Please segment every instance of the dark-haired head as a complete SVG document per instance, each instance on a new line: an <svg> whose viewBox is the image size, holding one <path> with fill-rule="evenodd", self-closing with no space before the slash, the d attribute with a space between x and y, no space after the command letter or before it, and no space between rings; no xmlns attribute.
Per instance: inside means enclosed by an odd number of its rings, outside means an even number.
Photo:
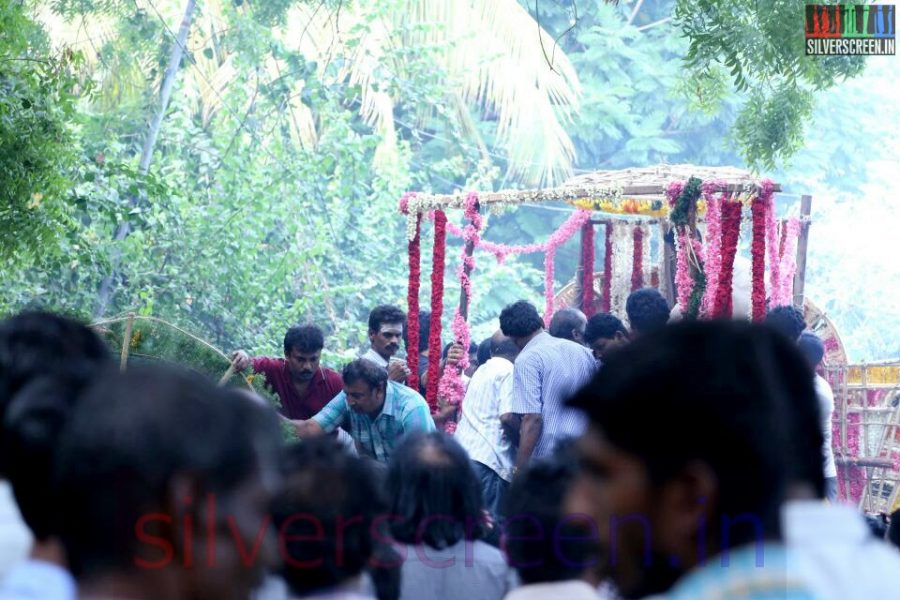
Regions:
<svg viewBox="0 0 900 600"><path fill-rule="evenodd" d="M368 336L372 347L384 360L388 360L398 352L401 344L406 338L406 314L397 307L389 305L381 305L371 311L368 320Z"/></svg>
<svg viewBox="0 0 900 600"><path fill-rule="evenodd" d="M419 311L419 338L418 349L420 353L427 352L428 348L431 325L431 313L428 311Z"/></svg>
<svg viewBox="0 0 900 600"><path fill-rule="evenodd" d="M324 335L322 330L317 326L309 323L308 325L296 326L289 328L284 337L284 352L286 356L290 354L293 349L304 353L309 353L320 352L324 347Z"/></svg>
<svg viewBox="0 0 900 600"><path fill-rule="evenodd" d="M815 334L811 332L804 332L799 336L798 343L798 347L800 351L804 356L812 369L816 369L822 361L825 353L825 346L821 339Z"/></svg>
<svg viewBox="0 0 900 600"><path fill-rule="evenodd" d="M46 377L62 382L75 393L111 364L110 353L105 343L86 325L76 320L63 316L45 312L25 312L0 322L0 423L9 403L18 392L37 378ZM3 457L10 454L0 452L0 477L5 472Z"/></svg>
<svg viewBox="0 0 900 600"><path fill-rule="evenodd" d="M797 342L801 334L806 328L805 320L802 311L791 305L783 305L769 310L766 315L764 321L765 325L777 331L793 342Z"/></svg>
<svg viewBox="0 0 900 600"><path fill-rule="evenodd" d="M462 540L482 539L486 533L480 484L465 451L452 437L438 433L412 434L406 437L393 454L388 473L388 492L392 515L396 515L391 527L394 538L401 543L427 546L438 549L448 547Z"/></svg>
<svg viewBox="0 0 900 600"><path fill-rule="evenodd" d="M284 339L284 353L288 368L293 378L299 381L310 381L320 367L321 353L324 347L324 334L320 328L312 324L308 325L291 327L287 332Z"/></svg>
<svg viewBox="0 0 900 600"><path fill-rule="evenodd" d="M524 300L520 300L505 307L501 312L499 319L502 333L513 340L520 349L524 347L531 338L543 329L544 324L534 305Z"/></svg>
<svg viewBox="0 0 900 600"><path fill-rule="evenodd" d="M596 358L603 359L605 355L624 345L628 340L628 332L620 319L611 313L599 313L594 315L588 320L585 332L585 342L592 350Z"/></svg>
<svg viewBox="0 0 900 600"><path fill-rule="evenodd" d="M559 310L554 314L549 325L548 332L551 336L569 340L581 344L584 340L584 336L587 318L581 310L573 307L568 307Z"/></svg>
<svg viewBox="0 0 900 600"><path fill-rule="evenodd" d="M477 355L477 359L479 366L485 364L491 357L491 338L487 338L478 345Z"/></svg>
<svg viewBox="0 0 900 600"><path fill-rule="evenodd" d="M284 564L281 573L294 595L301 596L338 587L360 576L374 552L373 526L377 525L376 518L385 508L380 487L370 465L363 460L350 455L334 440L324 438L296 444L287 449L285 459L285 484L273 505L273 521L283 541L282 549Z"/></svg>
<svg viewBox="0 0 900 600"><path fill-rule="evenodd" d="M564 454L568 451L562 450L551 459L536 462L514 479L507 494L503 543L510 565L515 568L524 584L531 584L580 579L598 564L598 541L591 538L591 529L586 519L565 514L566 497L575 481L577 473L576 463Z"/></svg>
<svg viewBox="0 0 900 600"><path fill-rule="evenodd" d="M502 357L514 362L519 352L519 348L512 339L504 335L502 331L498 330L490 339L491 347L490 345L491 357Z"/></svg>
<svg viewBox="0 0 900 600"><path fill-rule="evenodd" d="M381 411L386 396L388 376L385 369L366 359L360 358L347 364L342 371L343 387L347 400L348 405L353 411L374 415Z"/></svg>
<svg viewBox="0 0 900 600"><path fill-rule="evenodd" d="M631 293L626 300L626 313L633 333L643 335L664 327L668 323L670 316L670 308L667 301L656 288L642 288Z"/></svg>
<svg viewBox="0 0 900 600"><path fill-rule="evenodd" d="M625 597L662 592L696 561L696 537L706 533L706 547L710 553L779 536L779 509L789 485L802 481L821 497L824 485L821 462L822 433L819 429L818 406L809 370L794 346L762 326L725 321L676 324L641 338L610 355L604 367L571 402L586 412L592 425L580 445L586 484L577 486L584 506L594 506L598 524L641 512L642 518L619 528L618 565L613 565L618 586ZM650 561L645 560L644 530L651 531ZM603 488L603 494L592 495L592 490ZM615 499L629 498L627 503L616 503Z"/></svg>
<svg viewBox="0 0 900 600"><path fill-rule="evenodd" d="M152 586L163 580L183 594L189 589L199 597L245 598L259 581L263 570L273 561L274 551L268 539L258 535L278 480L277 461L281 434L275 412L190 373L150 367L130 369L126 374L106 377L90 388L74 412L60 442L58 472L60 532L72 572L86 588L109 577L127 578L140 570L141 586ZM215 562L195 561L192 569L183 568L193 551L184 537L188 534L199 549L211 543L216 549ZM231 530L245 548L258 547L257 557L247 565L235 540L219 533ZM214 525L186 532L185 523L210 523ZM158 552L160 544L172 549L170 554ZM146 576L155 572L161 579Z"/></svg>

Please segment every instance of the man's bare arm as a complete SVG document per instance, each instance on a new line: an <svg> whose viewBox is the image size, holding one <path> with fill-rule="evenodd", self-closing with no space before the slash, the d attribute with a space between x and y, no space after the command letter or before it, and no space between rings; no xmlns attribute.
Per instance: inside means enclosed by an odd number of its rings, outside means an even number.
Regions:
<svg viewBox="0 0 900 600"><path fill-rule="evenodd" d="M500 419L501 425L504 435L511 444L518 447L519 441L519 433L521 425L521 416L514 413L505 413L500 415Z"/></svg>
<svg viewBox="0 0 900 600"><path fill-rule="evenodd" d="M324 429L314 419L309 419L307 420L291 420L290 422L294 427L298 437L301 439L308 439L324 435L325 433Z"/></svg>
<svg viewBox="0 0 900 600"><path fill-rule="evenodd" d="M519 432L520 438L516 461L516 467L520 469L526 467L532 455L540 437L542 430L542 414L533 413L521 415L521 424Z"/></svg>

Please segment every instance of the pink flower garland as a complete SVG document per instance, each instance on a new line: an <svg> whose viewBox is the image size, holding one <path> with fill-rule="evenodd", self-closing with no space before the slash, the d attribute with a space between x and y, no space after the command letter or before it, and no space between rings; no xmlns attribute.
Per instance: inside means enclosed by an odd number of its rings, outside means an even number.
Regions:
<svg viewBox="0 0 900 600"><path fill-rule="evenodd" d="M676 273L675 277L676 291L676 301L683 313L687 311L688 305L693 287L694 282L691 276L688 257L688 233L685 229L681 231L676 231Z"/></svg>
<svg viewBox="0 0 900 600"><path fill-rule="evenodd" d="M704 194L707 204L707 213L706 218L707 222L706 241L706 258L705 269L707 284L701 304L701 317L711 317L721 269L721 245L722 241L721 220L721 208L722 196L717 198L713 196L714 188L704 185Z"/></svg>
<svg viewBox="0 0 900 600"><path fill-rule="evenodd" d="M462 357L455 368L446 369L439 383L438 396L446 401L449 405L460 407L465 393L465 385L460 374L469 366L468 348L470 343L470 330L467 322L457 306L452 325L453 340L465 349ZM472 192L467 195L464 207L466 219L470 222L464 227L464 239L466 243L463 248L460 264L457 271L462 289L467 301L467 306L471 306L472 290L470 275L475 267L474 248L479 245L482 220L479 210L477 193ZM456 422L450 418L445 424L445 432L453 434L456 428ZM470 244L473 250L471 255L467 254L466 249Z"/></svg>
<svg viewBox="0 0 900 600"><path fill-rule="evenodd" d="M796 246L800 231L800 221L796 218L790 218L784 226L786 230L785 240L779 268L779 279L776 290L775 297L772 303L773 306L787 305L792 303L793 281L796 269Z"/></svg>
<svg viewBox="0 0 900 600"><path fill-rule="evenodd" d="M760 198L766 202L766 237L767 259L769 267L769 299L771 308L778 305L774 301L777 294L777 290L780 280L780 260L778 226L776 216L776 207L774 201L773 185L770 180L766 179L761 182Z"/></svg>
<svg viewBox="0 0 900 600"><path fill-rule="evenodd" d="M684 187L684 181L672 181L668 186L666 191L666 195L669 206L672 207L674 206Z"/></svg>
<svg viewBox="0 0 900 600"><path fill-rule="evenodd" d="M554 261L556 250L569 239L590 219L591 211L580 209L571 215L558 230L553 233L545 244L545 313L544 317L545 325L549 325L554 308L554 294L553 290L554 276Z"/></svg>

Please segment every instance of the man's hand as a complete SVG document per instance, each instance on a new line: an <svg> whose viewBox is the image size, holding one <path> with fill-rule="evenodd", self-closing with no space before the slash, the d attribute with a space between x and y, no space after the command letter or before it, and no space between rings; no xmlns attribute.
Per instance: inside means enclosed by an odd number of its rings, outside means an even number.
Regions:
<svg viewBox="0 0 900 600"><path fill-rule="evenodd" d="M247 352L240 350L236 350L232 355L232 366L234 367L235 371L240 372L244 370L251 365L251 359Z"/></svg>
<svg viewBox="0 0 900 600"><path fill-rule="evenodd" d="M465 354L465 351L462 345L458 343L455 343L450 346L446 359L446 365L454 366L458 364Z"/></svg>
<svg viewBox="0 0 900 600"><path fill-rule="evenodd" d="M388 367L388 377L393 381L404 383L406 382L410 372L405 363L400 361L391 361Z"/></svg>

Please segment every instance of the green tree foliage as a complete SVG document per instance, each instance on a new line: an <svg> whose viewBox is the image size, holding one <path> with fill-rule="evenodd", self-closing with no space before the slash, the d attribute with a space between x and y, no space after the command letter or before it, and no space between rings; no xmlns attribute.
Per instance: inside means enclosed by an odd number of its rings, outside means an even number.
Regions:
<svg viewBox="0 0 900 600"><path fill-rule="evenodd" d="M55 179L38 208L57 215L46 235L22 234L43 250L26 260L4 260L0 313L38 304L90 317L100 283L122 254L108 315L135 312L173 322L222 349L238 348L277 354L285 328L298 321L315 320L329 332L326 362L337 364L365 343L365 316L376 303L405 305L406 239L396 200L408 189L436 192L526 186L560 165L565 152L547 152L541 140L561 140L554 126L531 138L531 120L545 125L547 119L522 108L537 96L511 96L506 107L457 94L469 65L489 87L494 76L503 90L523 90L515 69L503 68L504 44L513 44L523 64L549 78L569 61L580 83L579 111L554 116L575 149L575 172L659 163L737 164L765 151L780 159L794 151L803 134L815 142L795 156L802 169L779 175L795 191L815 179L852 189L859 186L867 142L856 137L839 144L836 131L862 119L864 89L810 96L808 91L829 86L859 66L853 61L786 60L798 35L802 36L802 8L782 26L763 17L766 27L722 30L737 52L742 80L734 79L721 40L688 54L706 30L695 23L684 37L686 13L671 0L611 4L579 2L520 2L547 33L542 50L534 21L510 42L508 23L485 2L477 27L445 27L442 20L469 3L428 1L315 2L211 0L201 2L148 174L139 175L137 165L183 8L183 1L57 0L36 5L55 8L53 32L87 57L77 65L82 94L75 106L52 87L38 87L64 137L40 131L27 142L56 166L44 172ZM512 257L503 265L479 252L471 317L478 340L494 332L501 307L521 297L542 304L543 256ZM559 207L524 207L488 217L485 238L506 244L544 240L567 216ZM458 293L455 275L462 243L451 238L447 253L445 312L449 323ZM557 253L557 288L574 276L579 244L574 239ZM9 52L45 59L52 54L36 31ZM802 126L814 99L834 114L806 132ZM724 3L710 2L702 13L711 31L722 29ZM422 301L429 297L431 235L425 224ZM13 180L26 207L34 190L25 177ZM121 244L111 241L116 228L127 219L133 231ZM503 114L517 114L519 129L512 138ZM749 20L757 9L738 1L735 10ZM17 68L37 69L28 61L17 61ZM4 234L21 226L2 222ZM20 219L40 211L9 213ZM796 24L797 34L781 35Z"/></svg>
<svg viewBox="0 0 900 600"><path fill-rule="evenodd" d="M79 58L68 51L59 56L51 55L43 30L29 19L21 2L13 1L0 3L0 90L0 229L4 232L0 253L7 258L21 252L32 254L54 248L56 235L66 220L67 210L61 196L67 184L64 173L72 158L72 137L68 122L73 112L73 88L77 85L71 70Z"/></svg>

